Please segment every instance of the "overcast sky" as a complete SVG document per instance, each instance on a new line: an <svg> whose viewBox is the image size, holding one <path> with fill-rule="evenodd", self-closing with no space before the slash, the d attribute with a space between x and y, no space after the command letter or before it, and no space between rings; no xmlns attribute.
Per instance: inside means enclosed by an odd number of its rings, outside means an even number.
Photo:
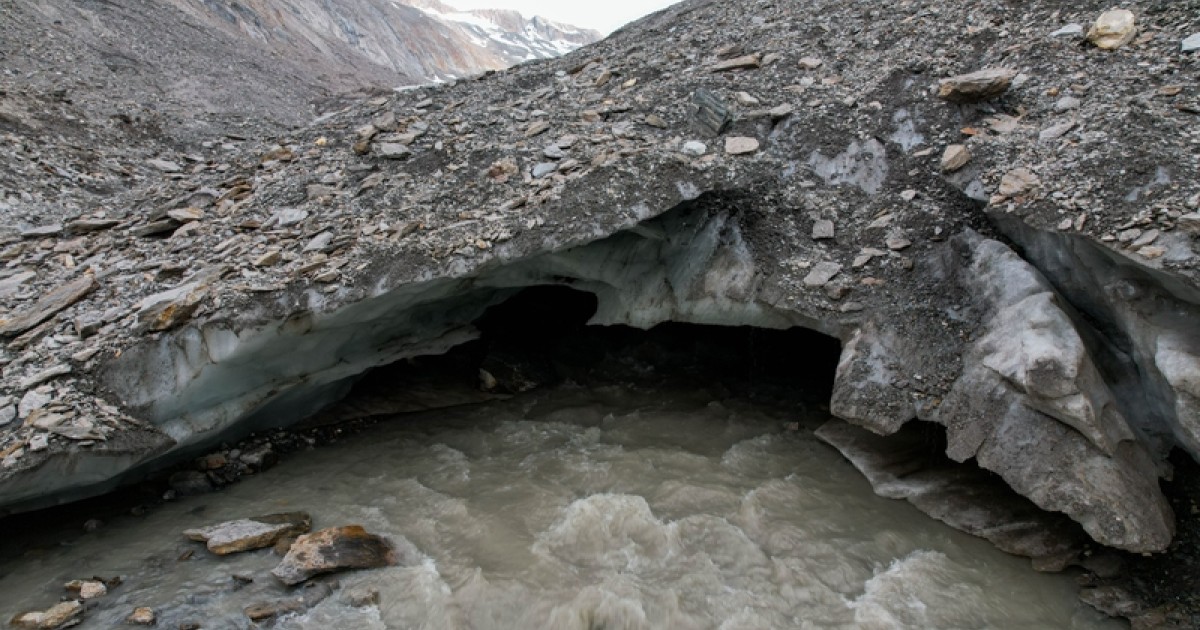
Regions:
<svg viewBox="0 0 1200 630"><path fill-rule="evenodd" d="M540 15L549 19L577 26L595 29L607 34L624 24L677 2L679 0L443 0L445 4L460 9L491 8L515 9L528 17Z"/></svg>

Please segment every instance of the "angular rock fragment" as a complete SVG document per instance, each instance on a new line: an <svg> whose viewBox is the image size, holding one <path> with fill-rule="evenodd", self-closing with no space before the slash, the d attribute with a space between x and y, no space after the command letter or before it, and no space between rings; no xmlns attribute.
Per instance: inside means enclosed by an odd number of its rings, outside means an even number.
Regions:
<svg viewBox="0 0 1200 630"><path fill-rule="evenodd" d="M223 273L223 269L218 267L198 272L192 281L173 289L146 297L137 306L137 316L141 330L155 332L169 330L187 321L198 308L208 294L209 286Z"/></svg>
<svg viewBox="0 0 1200 630"><path fill-rule="evenodd" d="M410 157L413 151L403 144L396 142L382 142L377 145L376 153L381 157L388 159L404 159Z"/></svg>
<svg viewBox="0 0 1200 630"><path fill-rule="evenodd" d="M981 102L992 99L1002 94L1009 88L1017 74L1015 70L1004 68L995 68L982 70L945 79L939 82L937 96L941 99L960 104Z"/></svg>
<svg viewBox="0 0 1200 630"><path fill-rule="evenodd" d="M326 529L299 537L281 562L271 573L286 585L295 585L319 574L354 569L378 568L397 565L398 561L392 545L384 538L367 533L361 526L353 525Z"/></svg>
<svg viewBox="0 0 1200 630"><path fill-rule="evenodd" d="M82 234L106 230L119 225L120 221L113 219L78 219L70 222L66 225L66 232L73 234Z"/></svg>
<svg viewBox="0 0 1200 630"><path fill-rule="evenodd" d="M829 283L841 270L843 266L834 262L826 261L815 264L809 274L807 274L802 283L809 287L820 287Z"/></svg>
<svg viewBox="0 0 1200 630"><path fill-rule="evenodd" d="M307 533L311 530L311 517L305 512L292 512L266 515L231 521L196 529L184 530L183 535L195 541L205 542L209 551L218 555L224 555L273 546L280 539Z"/></svg>
<svg viewBox="0 0 1200 630"><path fill-rule="evenodd" d="M821 219L814 222L812 233L813 240L826 240L835 238L835 226L832 220L825 219Z"/></svg>
<svg viewBox="0 0 1200 630"><path fill-rule="evenodd" d="M1030 170L1026 168L1017 168L1008 172L1002 177L1000 185L998 189L999 194L1006 197L1012 197L1032 191L1041 185L1040 178Z"/></svg>
<svg viewBox="0 0 1200 630"><path fill-rule="evenodd" d="M762 64L762 57L758 54L750 54L720 62L709 68L713 72L719 72L743 69L754 69L759 68Z"/></svg>
<svg viewBox="0 0 1200 630"><path fill-rule="evenodd" d="M720 135L732 121L728 108L720 98L709 90L701 88L693 93L691 101L692 120L698 128L714 136Z"/></svg>
<svg viewBox="0 0 1200 630"><path fill-rule="evenodd" d="M753 153L759 150L760 143L756 138L746 137L732 136L725 139L725 152L730 155L743 155Z"/></svg>
<svg viewBox="0 0 1200 630"><path fill-rule="evenodd" d="M22 333L40 324L81 299L97 287L96 279L90 274L86 274L77 279L56 288L42 297L37 303L21 312L9 317L0 318L0 335L11 336Z"/></svg>
<svg viewBox="0 0 1200 630"><path fill-rule="evenodd" d="M959 144L953 144L947 146L941 158L941 169L945 172L954 172L964 167L972 158L971 154L965 145Z"/></svg>
<svg viewBox="0 0 1200 630"><path fill-rule="evenodd" d="M1133 40L1137 32L1135 15L1131 11L1124 9L1114 9L1101 14L1089 30L1087 34L1087 39L1098 48L1109 50L1120 48Z"/></svg>

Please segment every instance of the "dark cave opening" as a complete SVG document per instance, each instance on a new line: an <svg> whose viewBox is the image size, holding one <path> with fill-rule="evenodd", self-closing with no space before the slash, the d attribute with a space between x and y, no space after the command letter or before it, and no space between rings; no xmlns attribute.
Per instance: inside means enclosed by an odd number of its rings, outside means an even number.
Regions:
<svg viewBox="0 0 1200 630"><path fill-rule="evenodd" d="M653 387L655 383L689 383L711 389L716 395L791 400L815 408L826 408L831 395L841 346L837 339L802 327L780 330L743 326L720 326L667 322L646 330L625 326L592 326L587 324L598 308L595 295L564 286L545 285L525 288L490 308L472 324L481 332L479 338L442 355L418 357L375 369L364 375L338 407L360 414L386 415L455 404L481 402L489 394L510 396L542 386L553 386L569 382L581 386L624 383ZM326 424L347 419L347 413L317 416L310 424ZM428 407L421 399L431 393Z"/></svg>

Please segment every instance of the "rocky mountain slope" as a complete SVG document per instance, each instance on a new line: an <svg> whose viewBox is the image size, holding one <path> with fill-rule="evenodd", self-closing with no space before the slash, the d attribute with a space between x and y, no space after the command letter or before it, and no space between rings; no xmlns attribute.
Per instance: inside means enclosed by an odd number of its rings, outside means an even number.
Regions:
<svg viewBox="0 0 1200 630"><path fill-rule="evenodd" d="M165 148L184 151L196 162L219 156L247 138L268 135L311 122L316 115L337 108L342 94L381 91L454 75L465 76L563 52L599 38L599 34L509 12L461 13L437 3L404 4L390 0L347 0L335 3L306 0L260 0L233 3L222 0L87 1L66 3L37 0L0 0L0 138L11 158L0 171L0 204L22 220L46 220L75 213L111 193L140 186L158 173L145 164Z"/></svg>
<svg viewBox="0 0 1200 630"><path fill-rule="evenodd" d="M149 185L58 218L9 214L0 284L4 336L0 504L13 511L100 492L128 476L250 430L290 422L336 399L366 370L411 356L441 352L478 334L470 323L488 307L533 284L566 284L599 296L594 324L649 326L665 321L812 328L844 342L831 407L841 421L887 437L917 419L943 426L950 459L992 473L1040 510L1066 514L1099 543L1137 552L1165 550L1174 535L1174 515L1158 488L1172 449L1200 458L1200 183L1199 58L1184 42L1200 30L1197 2L1146 1L1134 8L1135 32L1111 51L1085 41L1084 33L1108 6L1099 2L902 2L885 9L864 0L713 2L690 0L566 57L442 86L365 98L297 131L197 153L162 155L137 167L159 173ZM1033 535L1006 546L1052 568L1073 562L1079 551ZM878 444L835 424L823 434L863 467ZM963 524L970 531L1003 531L1003 517L1000 522ZM984 69L982 77L944 81Z"/></svg>

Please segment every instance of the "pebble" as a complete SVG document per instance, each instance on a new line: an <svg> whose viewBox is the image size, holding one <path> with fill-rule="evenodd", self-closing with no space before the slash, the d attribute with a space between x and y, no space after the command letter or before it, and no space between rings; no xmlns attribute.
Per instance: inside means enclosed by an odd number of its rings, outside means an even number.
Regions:
<svg viewBox="0 0 1200 630"><path fill-rule="evenodd" d="M885 243L888 248L893 251L900 251L906 249L912 245L912 243L909 239L899 236L893 236L887 238Z"/></svg>
<svg viewBox="0 0 1200 630"><path fill-rule="evenodd" d="M133 625L139 625L152 626L156 624L157 618L154 610L147 607L138 607L126 618L126 622Z"/></svg>
<svg viewBox="0 0 1200 630"><path fill-rule="evenodd" d="M707 146L702 142L698 141L688 141L683 145L682 150L684 154L696 157L703 156L708 150Z"/></svg>
<svg viewBox="0 0 1200 630"><path fill-rule="evenodd" d="M535 165L533 168L531 173L533 178L538 179L542 178L554 172L558 168L557 164L550 162L543 162Z"/></svg>
<svg viewBox="0 0 1200 630"><path fill-rule="evenodd" d="M1181 51L1186 53L1200 50L1200 33L1196 33L1182 40L1181 45Z"/></svg>

